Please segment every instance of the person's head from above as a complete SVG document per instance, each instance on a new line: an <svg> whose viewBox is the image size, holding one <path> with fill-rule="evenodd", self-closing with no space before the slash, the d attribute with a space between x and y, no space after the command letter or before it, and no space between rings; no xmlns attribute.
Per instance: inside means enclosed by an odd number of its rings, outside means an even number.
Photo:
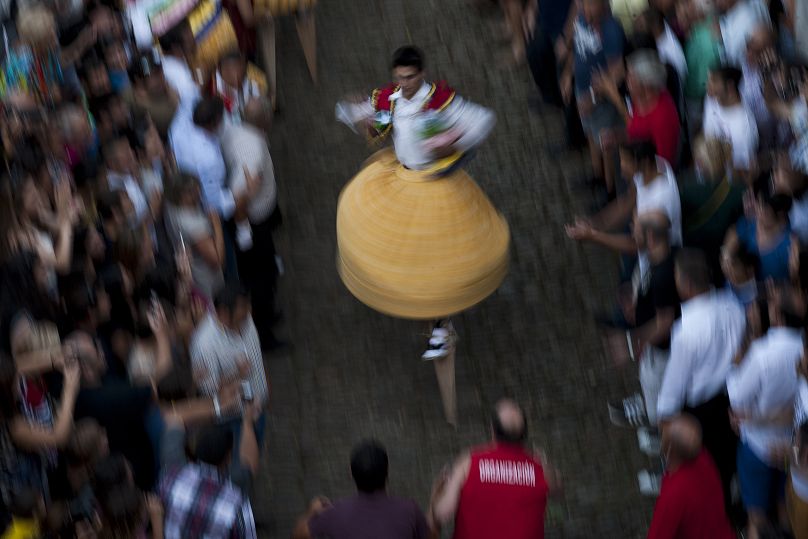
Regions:
<svg viewBox="0 0 808 539"><path fill-rule="evenodd" d="M251 300L249 292L243 285L229 283L222 288L219 292L215 294L213 303L217 318L222 325L229 330L234 331L241 331L248 319L251 313Z"/></svg>
<svg viewBox="0 0 808 539"><path fill-rule="evenodd" d="M85 110L77 105L73 104L67 104L62 107L58 114L58 125L64 142L78 152L85 151L91 147L94 141L93 131L87 114Z"/></svg>
<svg viewBox="0 0 808 539"><path fill-rule="evenodd" d="M82 386L91 387L100 385L103 377L107 369L107 364L98 342L88 333L81 331L75 331L66 338L64 342L65 354L65 362L77 361L79 366Z"/></svg>
<svg viewBox="0 0 808 539"><path fill-rule="evenodd" d="M754 281L756 270L760 262L759 258L756 254L751 252L743 244L738 244L734 250L727 247L722 247L720 258L721 269L728 282L733 286L737 287Z"/></svg>
<svg viewBox="0 0 808 539"><path fill-rule="evenodd" d="M758 67L766 67L776 60L776 36L771 28L765 24L760 24L747 39L746 44L746 54L747 60L751 66Z"/></svg>
<svg viewBox="0 0 808 539"><path fill-rule="evenodd" d="M273 114L272 107L269 99L265 97L256 97L249 100L245 106L243 114L243 120L247 123L257 128L263 132L268 132L271 126Z"/></svg>
<svg viewBox="0 0 808 539"><path fill-rule="evenodd" d="M741 70L733 67L719 67L712 68L709 72L707 84L707 95L717 100L720 105L725 106L736 105L740 103L740 84L743 76Z"/></svg>
<svg viewBox="0 0 808 539"><path fill-rule="evenodd" d="M225 83L232 88L240 89L243 83L247 73L247 60L239 50L227 52L219 61L218 68L220 76Z"/></svg>
<svg viewBox="0 0 808 539"><path fill-rule="evenodd" d="M144 494L133 485L121 485L112 489L105 498L98 500L99 504L101 525L99 539L132 539L143 536L147 515Z"/></svg>
<svg viewBox="0 0 808 539"><path fill-rule="evenodd" d="M768 318L770 326L775 327L785 327L793 329L802 329L805 325L805 320L803 303L799 297L799 294L790 283L781 283L783 282L767 286L767 298Z"/></svg>
<svg viewBox="0 0 808 539"><path fill-rule="evenodd" d="M90 97L97 97L106 95L112 91L112 84L106 64L101 60L95 56L91 56L81 62L79 73L83 88L85 88L87 93Z"/></svg>
<svg viewBox="0 0 808 539"><path fill-rule="evenodd" d="M808 176L794 167L788 158L777 159L772 172L772 178L775 192L789 195L796 199L801 199L808 189Z"/></svg>
<svg viewBox="0 0 808 539"><path fill-rule="evenodd" d="M656 147L653 141L649 139L625 143L619 148L619 153L621 172L624 178L631 179L638 174L642 174L644 181L650 181L654 179L657 167L656 154Z"/></svg>
<svg viewBox="0 0 808 539"><path fill-rule="evenodd" d="M658 55L655 51L647 49L640 49L629 55L626 61L627 65L627 75L626 79L627 87L631 96L634 100L647 102L656 99L660 92L665 89L667 80L667 72L665 67L659 59Z"/></svg>
<svg viewBox="0 0 808 539"><path fill-rule="evenodd" d="M188 453L193 461L221 469L226 468L230 462L234 442L233 431L227 425L215 424L202 426L190 432L186 440Z"/></svg>
<svg viewBox="0 0 808 539"><path fill-rule="evenodd" d="M425 63L424 56L421 50L413 46L408 45L397 49L393 54L391 65L392 73L394 82L399 86L404 98L409 99L413 97L423 85L425 73L424 72Z"/></svg>
<svg viewBox="0 0 808 539"><path fill-rule="evenodd" d="M776 192L771 173L767 171L759 176L753 183L752 187L755 203L755 219L759 226L767 228L781 228L786 226L789 221L789 214L792 204L792 197L786 194Z"/></svg>
<svg viewBox="0 0 808 539"><path fill-rule="evenodd" d="M662 428L661 443L661 453L666 459L667 472L673 472L682 465L695 460L700 454L702 450L702 431L699 422L692 416L685 414L673 418Z"/></svg>
<svg viewBox="0 0 808 539"><path fill-rule="evenodd" d="M189 208L199 207L201 203L201 191L199 183L196 177L190 174L178 171L174 173L167 179L164 194L166 201L175 206Z"/></svg>
<svg viewBox="0 0 808 539"><path fill-rule="evenodd" d="M110 240L114 241L117 237L117 233L122 229L126 222L126 218L121 191L106 190L100 192L96 198L96 207L104 232Z"/></svg>
<svg viewBox="0 0 808 539"><path fill-rule="evenodd" d="M17 519L26 520L39 520L45 517L46 511L45 500L41 491L31 486L25 486L16 488L7 508L10 515Z"/></svg>
<svg viewBox="0 0 808 539"><path fill-rule="evenodd" d="M113 453L102 457L93 465L92 482L92 489L96 499L103 499L107 497L111 491L123 485L134 485L134 475L130 464L126 458L120 453Z"/></svg>
<svg viewBox="0 0 808 539"><path fill-rule="evenodd" d="M102 153L106 165L109 171L121 174L136 175L138 171L138 163L135 154L127 137L120 136L107 143L102 149Z"/></svg>
<svg viewBox="0 0 808 539"><path fill-rule="evenodd" d="M665 19L662 11L655 7L649 7L639 17L642 21L641 27L642 26L655 37L659 37L665 30Z"/></svg>
<svg viewBox="0 0 808 539"><path fill-rule="evenodd" d="M159 45L164 54L180 58L191 60L196 52L196 43L192 29L188 20L184 19L171 28L158 39Z"/></svg>
<svg viewBox="0 0 808 539"><path fill-rule="evenodd" d="M119 132L127 128L131 118L131 112L129 106L121 93L111 93L106 100L105 111L109 116L117 132Z"/></svg>
<svg viewBox="0 0 808 539"><path fill-rule="evenodd" d="M725 179L728 168L732 160L732 149L731 145L728 141L716 138L709 138L699 135L693 143L693 157L696 170L702 179L709 182L717 182Z"/></svg>
<svg viewBox="0 0 808 539"><path fill-rule="evenodd" d="M697 23L703 20L707 14L711 13L714 7L711 0L680 0L675 6L676 19L682 29L687 32Z"/></svg>
<svg viewBox="0 0 808 539"><path fill-rule="evenodd" d="M156 265L151 236L142 225L137 226L125 226L119 233L113 251L113 258L129 275L135 281Z"/></svg>
<svg viewBox="0 0 808 539"><path fill-rule="evenodd" d="M675 280L679 296L684 302L709 291L712 283L710 269L705 255L702 250L691 248L683 248L677 253L675 261Z"/></svg>
<svg viewBox="0 0 808 539"><path fill-rule="evenodd" d="M175 363L171 370L161 379L156 388L157 396L158 400L162 403L169 404L182 401L193 396L195 391L191 369Z"/></svg>
<svg viewBox="0 0 808 539"><path fill-rule="evenodd" d="M58 47L58 41L57 37L58 27L54 14L44 3L33 3L20 7L17 16L16 27L20 40L31 47L35 52L43 52Z"/></svg>
<svg viewBox="0 0 808 539"><path fill-rule="evenodd" d="M33 176L24 173L21 177L12 180L11 189L12 198L16 215L20 223L37 223L46 200L46 196L39 188Z"/></svg>
<svg viewBox="0 0 808 539"><path fill-rule="evenodd" d="M168 87L164 76L162 64L156 59L154 54L150 53L143 53L135 59L129 69L129 76L136 92L141 92L149 96L166 96Z"/></svg>
<svg viewBox="0 0 808 539"><path fill-rule="evenodd" d="M493 439L496 443L515 444L524 444L527 436L527 425L524 412L517 402L508 398L503 398L496 403L492 412L491 421L491 426Z"/></svg>
<svg viewBox="0 0 808 539"><path fill-rule="evenodd" d="M193 121L195 125L209 133L215 135L219 133L223 125L224 113L224 104L222 99L217 96L209 96L200 100L196 105L193 112Z"/></svg>
<svg viewBox="0 0 808 539"><path fill-rule="evenodd" d="M60 280L61 297L64 307L65 313L73 323L75 328L94 333L101 323L108 320L108 313L101 312L105 305L100 305L95 288L86 285L85 272L80 270L72 281L73 286L67 287Z"/></svg>
<svg viewBox="0 0 808 539"><path fill-rule="evenodd" d="M389 462L387 452L381 443L373 439L363 441L356 445L351 452L350 463L351 473L359 493L369 494L384 491L387 482Z"/></svg>
<svg viewBox="0 0 808 539"><path fill-rule="evenodd" d="M738 3L746 0L715 0L715 7L718 12L723 14L735 7Z"/></svg>
<svg viewBox="0 0 808 539"><path fill-rule="evenodd" d="M104 61L110 71L123 72L127 72L129 61L123 41L116 39L108 39L102 46Z"/></svg>
<svg viewBox="0 0 808 539"><path fill-rule="evenodd" d="M668 217L664 212L657 210L652 210L636 216L635 223L635 239L637 243L639 251L647 251L651 256L653 262L658 262L670 253L670 221Z"/></svg>
<svg viewBox="0 0 808 539"><path fill-rule="evenodd" d="M609 7L608 0L582 0L581 2L583 17L587 24L591 26L599 26L602 21L609 13Z"/></svg>
<svg viewBox="0 0 808 539"><path fill-rule="evenodd" d="M94 418L83 418L75 424L65 451L66 464L73 467L84 466L93 467L97 461L109 455L109 446L106 431Z"/></svg>

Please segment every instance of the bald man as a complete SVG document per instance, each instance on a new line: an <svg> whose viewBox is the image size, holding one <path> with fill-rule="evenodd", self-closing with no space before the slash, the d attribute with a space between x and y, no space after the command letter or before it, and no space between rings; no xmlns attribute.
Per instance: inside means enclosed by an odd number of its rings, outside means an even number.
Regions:
<svg viewBox="0 0 808 539"><path fill-rule="evenodd" d="M437 528L454 520L454 539L488 539L495 537L514 539L542 539L544 535L544 518L548 493L556 490L555 475L541 457L533 454L525 448L527 426L524 413L517 403L509 399L502 399L495 405L491 425L493 440L490 445L473 449L458 460L448 477L442 477L436 483L432 498L431 516Z"/></svg>
<svg viewBox="0 0 808 539"><path fill-rule="evenodd" d="M681 415L670 420L663 429L661 446L663 455L667 458L667 468L648 534L648 539L734 539L736 536L725 513L722 485L717 469L709 454L702 446L701 428L697 420L691 416Z"/></svg>

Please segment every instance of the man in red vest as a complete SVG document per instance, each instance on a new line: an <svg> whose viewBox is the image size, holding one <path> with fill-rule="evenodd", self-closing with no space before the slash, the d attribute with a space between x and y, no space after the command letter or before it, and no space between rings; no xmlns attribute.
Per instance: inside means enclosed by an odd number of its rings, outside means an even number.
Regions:
<svg viewBox="0 0 808 539"><path fill-rule="evenodd" d="M527 429L524 413L517 403L509 399L502 399L496 404L492 419L493 444L473 449L459 459L448 476L438 480L433 494L432 517L437 524L444 525L455 519L454 539L543 539L547 495L558 490L556 474L542 458L536 456L525 448Z"/></svg>
<svg viewBox="0 0 808 539"><path fill-rule="evenodd" d="M736 535L731 526L725 511L723 491L718 470L711 456L702 446L701 425L691 416L680 416L669 421L662 431L662 453L666 456L666 470L648 534L648 539L734 539Z"/></svg>

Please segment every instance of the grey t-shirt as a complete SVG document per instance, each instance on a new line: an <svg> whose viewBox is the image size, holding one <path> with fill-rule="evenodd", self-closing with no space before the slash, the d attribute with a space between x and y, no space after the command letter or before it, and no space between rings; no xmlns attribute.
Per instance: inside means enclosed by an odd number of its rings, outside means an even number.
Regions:
<svg viewBox="0 0 808 539"><path fill-rule="evenodd" d="M331 508L311 518L308 523L311 537L315 539L425 539L429 536L429 529L423 513L416 503L411 500L388 496L385 492L370 494L359 493L352 497L337 501Z"/></svg>
<svg viewBox="0 0 808 539"><path fill-rule="evenodd" d="M212 268L192 246L196 243L213 236L212 226L208 217L200 208L168 207L169 222L172 227L172 233L177 245L184 244L189 251L190 265L194 283L207 298L211 299L223 284L223 274L221 268Z"/></svg>

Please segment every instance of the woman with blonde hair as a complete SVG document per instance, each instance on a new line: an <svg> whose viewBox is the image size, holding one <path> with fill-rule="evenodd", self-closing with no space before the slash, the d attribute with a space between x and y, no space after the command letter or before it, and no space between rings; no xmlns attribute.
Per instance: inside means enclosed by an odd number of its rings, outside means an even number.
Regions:
<svg viewBox="0 0 808 539"><path fill-rule="evenodd" d="M682 209L683 244L687 247L701 248L707 255L714 279L718 286L723 281L720 263L720 251L726 232L743 214L743 196L746 186L739 182L733 182L730 174L732 159L731 147L726 141L700 136L693 143L694 169L680 180L680 197Z"/></svg>

